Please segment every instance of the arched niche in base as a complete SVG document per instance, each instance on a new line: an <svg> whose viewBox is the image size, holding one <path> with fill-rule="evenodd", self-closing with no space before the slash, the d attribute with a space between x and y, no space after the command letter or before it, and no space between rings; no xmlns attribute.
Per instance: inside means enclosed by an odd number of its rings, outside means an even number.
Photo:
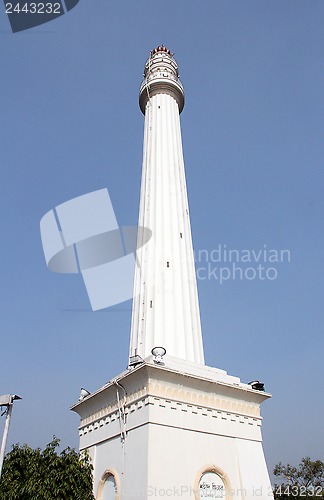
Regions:
<svg viewBox="0 0 324 500"><path fill-rule="evenodd" d="M223 500L230 500L231 497L230 494L231 489L228 477L220 468L213 464L210 464L203 467L198 472L196 476L195 481L194 488L195 500L200 500L205 498Z"/></svg>
<svg viewBox="0 0 324 500"><path fill-rule="evenodd" d="M120 500L120 480L117 472L113 469L107 469L102 476L99 482L97 493L97 500Z"/></svg>

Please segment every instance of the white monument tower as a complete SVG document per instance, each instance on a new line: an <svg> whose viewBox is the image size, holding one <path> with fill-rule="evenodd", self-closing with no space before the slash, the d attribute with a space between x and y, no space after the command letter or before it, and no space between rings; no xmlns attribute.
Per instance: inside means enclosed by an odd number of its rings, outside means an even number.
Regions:
<svg viewBox="0 0 324 500"><path fill-rule="evenodd" d="M213 498L246 500L271 498L272 492L262 447L260 404L270 397L259 382L246 384L222 370L205 366L203 351L200 318L183 159L179 115L184 107L184 91L178 75L178 66L169 50L162 45L152 51L145 66L144 79L140 91L140 107L145 116L143 165L139 220L139 226L152 230L152 239L145 244L143 232L139 231L134 293L129 365L128 369L92 394L82 391L80 401L71 408L80 415L80 449L89 451L94 465L94 493L97 500L119 499L124 500L166 497L188 499Z"/></svg>
<svg viewBox="0 0 324 500"><path fill-rule="evenodd" d="M139 227L147 227L152 230L152 241L144 246L138 258L140 265L136 267L130 352L131 356L137 354L144 358L150 355L153 347L161 345L165 347L169 355L200 364L204 363L200 318L186 186L183 157L179 114L184 107L184 91L178 75L178 67L169 50L164 47L159 47L153 50L145 66L143 82L140 91L140 107L145 116L143 164L139 219Z"/></svg>

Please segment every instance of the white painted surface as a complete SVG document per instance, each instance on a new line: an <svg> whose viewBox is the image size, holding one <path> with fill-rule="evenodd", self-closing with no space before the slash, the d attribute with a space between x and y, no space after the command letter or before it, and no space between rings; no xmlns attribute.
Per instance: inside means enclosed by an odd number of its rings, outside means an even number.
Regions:
<svg viewBox="0 0 324 500"><path fill-rule="evenodd" d="M262 448L260 404L271 396L253 389L236 378L222 374L224 380L219 380L217 371L203 366L199 374L180 371L169 366L166 358L166 366L158 366L149 360L135 369L128 371L73 407L81 416L80 433L80 448L90 450L94 466L94 490L96 495L99 483L108 469L116 471L120 484L120 499L124 500L168 497L199 500L199 483L202 475L213 467L226 478L226 499L251 500L257 496L262 499L271 498L270 484ZM120 413L126 422L126 441L122 441ZM126 389L120 392L120 407L116 395L115 381Z"/></svg>
<svg viewBox="0 0 324 500"><path fill-rule="evenodd" d="M137 354L144 359L143 363L125 372L73 407L80 416L80 449L89 449L94 465L94 491L96 496L109 469L113 470L119 487L114 500L145 500L149 498L180 498L184 500L207 498L201 495L199 485L203 476L210 482L217 473L216 485L225 485L225 500L266 500L272 497L262 446L260 406L270 395L256 390L220 369L204 366L202 339L182 150L179 114L183 106L183 90L179 81L176 62L164 53L147 62L145 69L146 78L141 88L140 104L145 116L144 156L139 221L139 226L151 228L153 235L151 241L137 252L139 264L136 269L130 349L130 356ZM150 353L154 346L164 346L167 351L163 365L156 365Z"/></svg>
<svg viewBox="0 0 324 500"><path fill-rule="evenodd" d="M146 67L148 84L142 87L141 99L146 99L145 113L144 144L139 220L139 227L147 227L152 230L152 239L137 254L139 264L136 268L135 278L132 323L130 347L130 356L135 356L135 351L143 358L149 356L153 347L164 346L169 355L197 363L204 364L204 359L198 298L190 224L180 126L179 105L182 87L179 87L176 64L171 56L157 53ZM139 241L138 247L143 247Z"/></svg>

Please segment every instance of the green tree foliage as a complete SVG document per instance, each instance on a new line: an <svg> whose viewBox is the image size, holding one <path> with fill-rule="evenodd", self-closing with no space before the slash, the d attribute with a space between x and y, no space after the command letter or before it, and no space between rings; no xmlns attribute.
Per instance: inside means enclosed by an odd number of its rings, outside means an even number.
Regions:
<svg viewBox="0 0 324 500"><path fill-rule="evenodd" d="M313 500L324 500L324 462L319 460L313 461L308 457L304 457L298 467L291 466L290 464L284 465L281 462L274 467L274 475L281 479L281 484L276 484L274 488L275 500L284 500L291 499L302 500L306 498L313 498Z"/></svg>
<svg viewBox="0 0 324 500"><path fill-rule="evenodd" d="M92 492L92 467L89 456L85 454L80 454L68 447L58 454L57 450L60 440L54 437L44 450L39 449L35 450L26 445L14 445L11 451L5 456L0 484L0 500L94 500Z"/></svg>

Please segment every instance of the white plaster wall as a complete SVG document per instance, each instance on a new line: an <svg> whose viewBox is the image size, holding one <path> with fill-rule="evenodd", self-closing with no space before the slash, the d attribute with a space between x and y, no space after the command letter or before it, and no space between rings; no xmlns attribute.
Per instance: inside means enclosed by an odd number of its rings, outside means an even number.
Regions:
<svg viewBox="0 0 324 500"><path fill-rule="evenodd" d="M239 467L241 480L245 490L245 498L250 499L254 498L256 500L259 498L264 499L271 499L273 496L270 480L262 447L262 443L245 441L243 440L237 440L236 442Z"/></svg>
<svg viewBox="0 0 324 500"><path fill-rule="evenodd" d="M138 425L129 425L126 441L123 445L119 434L101 441L98 428L93 434L98 439L97 444L89 447L95 469L94 486L95 495L100 480L107 469L117 470L121 485L121 500L170 497L174 498L193 499L195 482L198 471L212 464L222 471L227 477L230 484L231 498L240 500L267 499L272 494L261 442L260 419L246 418L226 412L210 412L206 409L192 407L193 413L181 411L185 405L174 402L166 403L153 397L155 402L137 410L132 421Z"/></svg>
<svg viewBox="0 0 324 500"><path fill-rule="evenodd" d="M116 385L112 382L74 407L81 414L80 449L89 449L95 470L94 491L96 496L99 482L107 470L115 470L121 485L121 496L115 499L124 500L155 498L195 498L193 490L198 473L208 466L214 466L228 478L230 495L226 500L246 500L271 498L270 484L262 448L261 424L263 419L259 416L259 405L271 395L252 390L235 378L229 377L233 384L220 382L207 378L207 374L218 377L218 371L213 372L206 367L200 369L206 378L179 372L166 366L158 367L153 364L144 364L137 369L125 373L118 379L126 391L119 410L116 399ZM121 441L119 411L125 412L127 436L124 446Z"/></svg>
<svg viewBox="0 0 324 500"><path fill-rule="evenodd" d="M261 443L253 441L195 432L156 425L151 425L149 429L149 459L148 492L152 493L152 498L181 498L185 500L194 498L194 489L197 473L205 467L213 464L226 475L230 484L230 498L241 500L271 499L271 489Z"/></svg>
<svg viewBox="0 0 324 500"><path fill-rule="evenodd" d="M90 448L91 455L94 456L94 492L96 496L99 482L107 469L114 470L117 472L121 485L121 500L137 498L142 500L146 499L147 483L147 475L148 469L147 465L148 459L147 453L148 445L148 426L143 426L132 430L123 446L119 435ZM94 447L96 450L94 454Z"/></svg>
<svg viewBox="0 0 324 500"><path fill-rule="evenodd" d="M190 430L197 433L216 434L224 436L235 437L252 440L261 441L261 419L257 418L249 417L225 411L217 410L213 410L199 406L183 404L178 402L161 400L157 400L155 404L150 407L150 422L160 424L164 426L175 427Z"/></svg>
<svg viewBox="0 0 324 500"><path fill-rule="evenodd" d="M165 347L169 355L204 365L204 360L199 308L189 214L182 146L178 103L175 98L161 91L147 102L145 114L143 164L140 203L139 226L152 229L152 238L137 254L138 264L135 271L135 277L130 352L130 356L135 356L135 351L143 358L149 356L153 347L158 346Z"/></svg>

